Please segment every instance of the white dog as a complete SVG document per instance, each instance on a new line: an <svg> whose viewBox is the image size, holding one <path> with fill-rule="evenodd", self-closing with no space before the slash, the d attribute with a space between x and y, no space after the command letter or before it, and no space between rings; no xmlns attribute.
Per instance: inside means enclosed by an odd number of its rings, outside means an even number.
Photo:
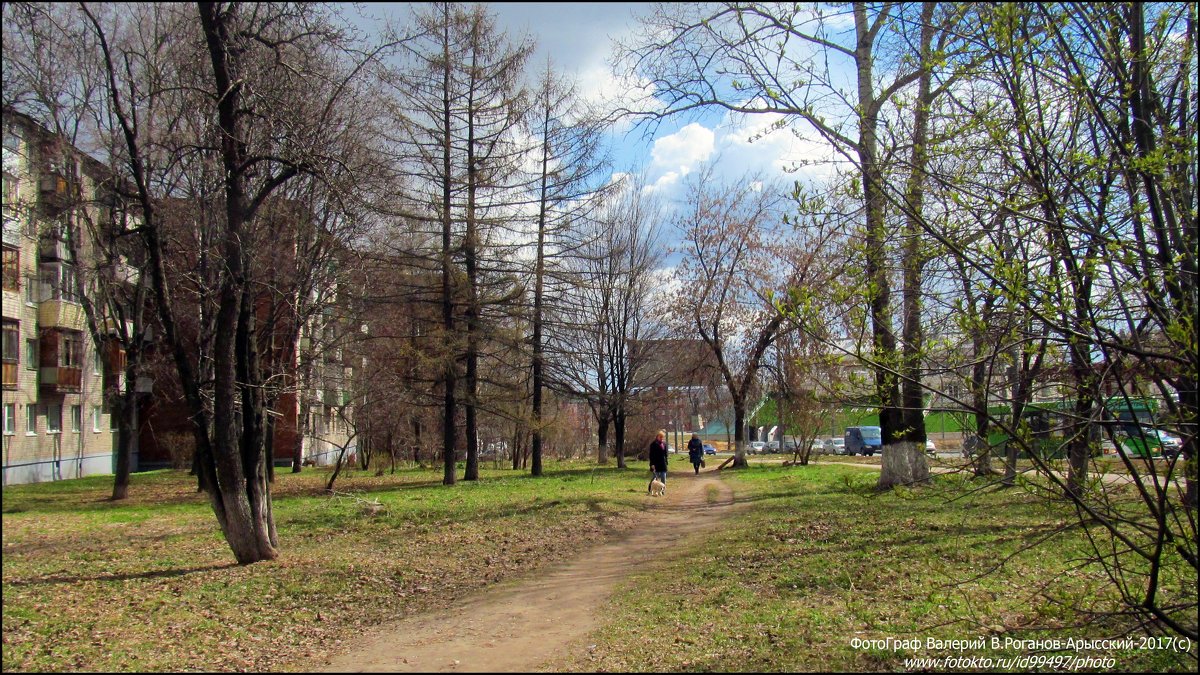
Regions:
<svg viewBox="0 0 1200 675"><path fill-rule="evenodd" d="M648 494L656 496L665 496L665 484L657 477L655 477L650 484Z"/></svg>

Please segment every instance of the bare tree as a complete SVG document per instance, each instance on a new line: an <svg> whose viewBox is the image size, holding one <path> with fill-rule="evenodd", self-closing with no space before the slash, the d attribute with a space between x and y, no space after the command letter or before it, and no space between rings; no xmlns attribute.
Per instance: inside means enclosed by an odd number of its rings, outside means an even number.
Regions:
<svg viewBox="0 0 1200 675"><path fill-rule="evenodd" d="M301 175L319 175L336 163L338 144L346 130L358 128L354 101L362 64L375 56L347 58L344 36L319 6L246 8L203 3L198 6L198 21L171 9L167 20L142 28L156 30L168 25L179 34L162 52L149 55L122 49L101 16L84 7L105 62L107 106L123 144L123 168L134 185L157 309L192 416L198 474L224 534L239 562L245 564L278 556L265 453L264 404L253 289L259 262L249 244L258 230L260 210L283 185ZM207 402L194 354L189 354L172 299L164 250L164 198L175 196L162 190L186 171L196 172L208 156L216 159L221 208L213 247L217 256L210 346L201 348L211 357L212 390ZM130 70L129 63L145 64L146 71ZM172 116L176 123L157 126ZM202 130L188 138L187 129Z"/></svg>
<svg viewBox="0 0 1200 675"><path fill-rule="evenodd" d="M638 376L639 362L633 358L631 345L663 336L664 317L654 316L655 275L661 274L660 212L658 203L644 194L637 182L629 180L607 195L605 204L592 217L579 224L577 244L572 256L565 257L560 279L563 295L548 321L547 358L548 375L555 389L588 402L598 425L597 462L607 462L608 434L612 426L617 465L624 468L625 422L636 409L635 388L650 385Z"/></svg>
<svg viewBox="0 0 1200 675"><path fill-rule="evenodd" d="M697 334L712 352L732 405L735 440L735 467L745 466L747 406L753 402L767 350L788 326L785 312L772 302L772 292L803 283L808 267L803 261L803 252L793 246L783 221L781 191L748 176L734 184L722 184L714 177L710 163L689 184L688 205L677 221L683 243L682 257L676 271L678 294L675 309L676 328L685 335Z"/></svg>
<svg viewBox="0 0 1200 675"><path fill-rule="evenodd" d="M825 7L813 5L768 6L722 3L715 5L664 6L645 20L647 31L622 49L625 61L638 74L650 79L667 108L645 113L651 120L713 107L740 113L775 114L803 121L854 167L861 199L865 287L872 291L866 299L871 321L872 364L885 446L893 451L880 476L880 486L923 481L929 476L923 452L925 433L921 405L907 405L921 396L920 373L911 371L922 351L917 327L912 324L917 288L908 287L905 340L897 340L893 287L888 265L889 197L886 175L896 148L884 145L883 121L900 93L922 81L926 99L938 91L930 87L934 48L944 57L946 44L955 34L953 16L940 17L936 36L932 30L935 3L924 3L918 12L898 3L850 3L851 30L845 30L828 21ZM913 143L910 188L897 200L900 210L919 221L924 143ZM905 259L900 266L909 273L904 283L919 284L918 261ZM855 76L851 87L841 86L834 67L846 67Z"/></svg>
<svg viewBox="0 0 1200 675"><path fill-rule="evenodd" d="M599 144L601 126L595 117L584 111L573 86L563 81L548 61L539 81L530 121L539 146L538 208L531 325L531 424L533 429L531 475L542 475L543 417L543 391L545 387L544 336L546 293L546 276L563 277L561 257L574 255L577 236L571 231L576 221L586 217L591 206L599 201L601 186L596 183L605 167Z"/></svg>

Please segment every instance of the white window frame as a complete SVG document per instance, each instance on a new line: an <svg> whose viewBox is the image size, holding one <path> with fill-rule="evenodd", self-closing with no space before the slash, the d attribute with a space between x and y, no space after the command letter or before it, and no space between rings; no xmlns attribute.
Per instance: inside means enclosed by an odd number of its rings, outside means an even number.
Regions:
<svg viewBox="0 0 1200 675"><path fill-rule="evenodd" d="M99 433L102 431L101 422L102 411L101 406L93 406L92 409L93 433Z"/></svg>
<svg viewBox="0 0 1200 675"><path fill-rule="evenodd" d="M82 428L82 406L79 404L73 404L71 407L71 417L72 433L80 433Z"/></svg>
<svg viewBox="0 0 1200 675"><path fill-rule="evenodd" d="M30 404L26 406L26 436L33 436L37 434L37 408L36 404Z"/></svg>
<svg viewBox="0 0 1200 675"><path fill-rule="evenodd" d="M3 436L11 436L15 435L16 419L16 403L6 403L3 407Z"/></svg>
<svg viewBox="0 0 1200 675"><path fill-rule="evenodd" d="M62 434L62 404L55 403L46 405L47 434Z"/></svg>

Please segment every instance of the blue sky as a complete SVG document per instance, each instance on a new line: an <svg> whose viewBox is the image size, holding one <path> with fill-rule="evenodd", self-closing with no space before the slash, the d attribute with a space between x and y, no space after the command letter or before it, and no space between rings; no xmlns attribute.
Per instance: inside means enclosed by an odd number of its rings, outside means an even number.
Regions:
<svg viewBox="0 0 1200 675"><path fill-rule="evenodd" d="M613 133L614 173L644 170L651 190L668 204L682 197L684 180L703 161L719 158L720 174L734 181L748 172L762 171L790 181L795 177L781 170L795 160L827 156L828 150L824 144L799 138L788 128L781 129L751 144L748 138L778 119L774 115L731 116L715 111L691 119L666 119L650 137L641 128L626 128ZM582 91L596 98L629 89L630 83L617 82L610 67L614 40L630 36L638 29L637 17L653 11L651 3L500 3L487 4L504 30L514 39L526 33L533 37L538 47L530 63L541 64L548 55L561 71L576 78ZM401 19L409 14L407 2L364 5L365 13ZM802 133L809 130L796 126Z"/></svg>

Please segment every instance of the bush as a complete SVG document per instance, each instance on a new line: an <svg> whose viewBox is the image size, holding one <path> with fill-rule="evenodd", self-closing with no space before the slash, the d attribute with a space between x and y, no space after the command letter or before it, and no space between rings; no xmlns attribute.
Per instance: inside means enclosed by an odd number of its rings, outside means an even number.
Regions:
<svg viewBox="0 0 1200 675"><path fill-rule="evenodd" d="M162 434L159 438L159 446L167 449L170 455L172 468L178 470L191 469L195 447L195 440L190 434L179 432L169 432Z"/></svg>

